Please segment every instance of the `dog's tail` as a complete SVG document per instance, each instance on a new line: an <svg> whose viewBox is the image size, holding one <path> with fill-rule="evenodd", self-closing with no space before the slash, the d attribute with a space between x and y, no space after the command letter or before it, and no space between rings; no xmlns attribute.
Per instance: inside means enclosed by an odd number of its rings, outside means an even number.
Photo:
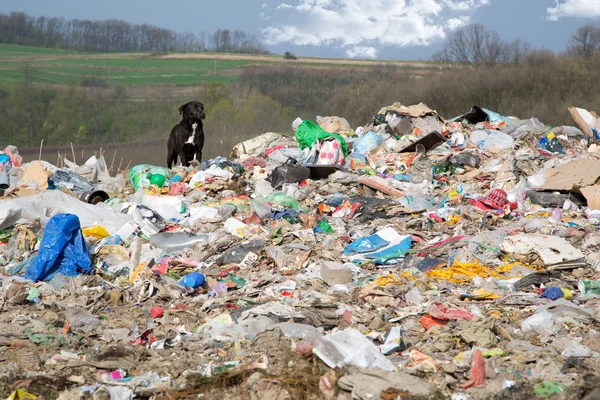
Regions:
<svg viewBox="0 0 600 400"><path fill-rule="evenodd" d="M176 151L172 150L167 156L167 165L170 170L172 167L172 166L176 165L178 156Z"/></svg>

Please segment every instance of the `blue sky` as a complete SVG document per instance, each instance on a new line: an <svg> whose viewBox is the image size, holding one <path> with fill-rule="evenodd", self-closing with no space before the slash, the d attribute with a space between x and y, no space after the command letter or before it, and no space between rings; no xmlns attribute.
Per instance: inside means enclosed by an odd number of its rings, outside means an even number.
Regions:
<svg viewBox="0 0 600 400"><path fill-rule="evenodd" d="M338 57L371 57L397 59L426 59L443 45L444 39L460 26L473 22L480 22L490 29L496 29L506 40L521 37L527 40L535 47L563 51L569 36L580 26L592 22L600 22L600 0L218 0L180 0L174 1L148 0L1 0L0 12L23 11L35 16L41 15L71 19L98 19L115 18L137 23L149 23L180 32L210 32L218 28L239 29L262 37L270 51L278 53L290 51L303 56Z"/></svg>

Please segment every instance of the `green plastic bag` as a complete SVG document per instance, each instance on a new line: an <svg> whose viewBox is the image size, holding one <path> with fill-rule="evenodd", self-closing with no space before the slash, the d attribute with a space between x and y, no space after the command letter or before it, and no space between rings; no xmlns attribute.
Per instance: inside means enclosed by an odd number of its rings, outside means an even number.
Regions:
<svg viewBox="0 0 600 400"><path fill-rule="evenodd" d="M307 148L311 148L314 143L317 139L321 140L326 138L333 137L337 139L341 144L345 157L348 153L347 146L345 139L339 135L330 133L322 129L319 125L312 121L308 120L304 120L297 128L295 136L301 150Z"/></svg>
<svg viewBox="0 0 600 400"><path fill-rule="evenodd" d="M281 192L275 192L270 195L267 199L268 202L278 204L282 206L290 208L297 211L301 210L301 205L297 200L292 197Z"/></svg>
<svg viewBox="0 0 600 400"><path fill-rule="evenodd" d="M169 169L164 167L142 164L132 167L129 174L129 178L135 190L137 190L141 187L146 187L151 185L150 181L147 176L149 172L153 174L159 174L164 176L167 180L171 177L171 173Z"/></svg>

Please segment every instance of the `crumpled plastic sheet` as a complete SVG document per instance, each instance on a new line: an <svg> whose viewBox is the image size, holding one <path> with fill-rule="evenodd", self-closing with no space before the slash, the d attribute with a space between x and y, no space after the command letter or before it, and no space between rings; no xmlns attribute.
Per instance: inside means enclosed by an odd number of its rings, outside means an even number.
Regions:
<svg viewBox="0 0 600 400"><path fill-rule="evenodd" d="M46 227L39 251L37 256L28 269L25 275L26 278L36 282L42 280L50 280L55 274L59 272L67 276L75 276L81 273L90 273L93 269L90 259L89 253L80 226L79 219L74 214L60 214L55 216L51 219Z"/></svg>

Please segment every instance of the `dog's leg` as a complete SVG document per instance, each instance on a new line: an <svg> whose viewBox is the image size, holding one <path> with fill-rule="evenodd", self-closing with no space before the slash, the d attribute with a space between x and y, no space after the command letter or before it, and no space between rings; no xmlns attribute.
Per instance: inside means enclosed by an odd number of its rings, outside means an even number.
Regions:
<svg viewBox="0 0 600 400"><path fill-rule="evenodd" d="M175 150L171 149L169 149L169 152L167 156L167 165L170 170L177 162L177 153Z"/></svg>
<svg viewBox="0 0 600 400"><path fill-rule="evenodd" d="M189 167L189 161L187 159L184 151L181 151L179 154L179 158L180 156L182 166L187 167Z"/></svg>
<svg viewBox="0 0 600 400"><path fill-rule="evenodd" d="M198 138L195 146L196 158L200 164L202 161L202 152L204 145L204 140L205 140L203 132L202 131Z"/></svg>

